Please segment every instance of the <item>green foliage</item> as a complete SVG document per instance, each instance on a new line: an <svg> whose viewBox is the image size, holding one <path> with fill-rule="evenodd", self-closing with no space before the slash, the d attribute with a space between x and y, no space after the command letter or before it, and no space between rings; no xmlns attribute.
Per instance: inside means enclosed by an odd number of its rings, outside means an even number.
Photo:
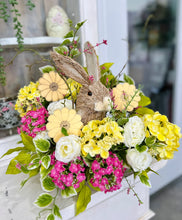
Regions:
<svg viewBox="0 0 182 220"><path fill-rule="evenodd" d="M149 187L151 187L151 182L150 184L149 178L146 171L142 171L141 175L140 173L139 175L140 181L144 184Z"/></svg>
<svg viewBox="0 0 182 220"><path fill-rule="evenodd" d="M35 152L36 151L35 147L33 143L33 138L29 136L24 133L21 133L22 142L23 142L25 148L30 151Z"/></svg>
<svg viewBox="0 0 182 220"><path fill-rule="evenodd" d="M156 143L156 137L154 136L149 136L151 137L147 137L145 140L146 145L150 147Z"/></svg>
<svg viewBox="0 0 182 220"><path fill-rule="evenodd" d="M125 125L129 120L128 118L122 118L124 117L120 118L117 120L118 125L121 126Z"/></svg>
<svg viewBox="0 0 182 220"><path fill-rule="evenodd" d="M134 85L135 84L133 79L132 78L125 74L124 75L124 81L129 84L132 85Z"/></svg>
<svg viewBox="0 0 182 220"><path fill-rule="evenodd" d="M55 219L54 215L50 213L47 217L46 220L55 220Z"/></svg>
<svg viewBox="0 0 182 220"><path fill-rule="evenodd" d="M110 69L110 67L114 64L112 63L105 63L100 66L101 76L100 80L104 86L105 85L108 88L114 88L112 87L116 86L117 82L118 82L114 75L112 73Z"/></svg>
<svg viewBox="0 0 182 220"><path fill-rule="evenodd" d="M91 192L90 188L86 185L84 185L81 190L79 194L78 199L76 205L76 215L77 215L84 211L87 207L87 206L91 200Z"/></svg>
<svg viewBox="0 0 182 220"><path fill-rule="evenodd" d="M5 86L6 82L6 76L4 64L4 60L3 56L0 56L0 84L3 86ZM1 44L0 47L0 51L2 54L3 50L1 47Z"/></svg>
<svg viewBox="0 0 182 220"><path fill-rule="evenodd" d="M40 67L39 70L43 73L48 73L52 71L55 71L55 67L54 67L50 65L45 65L47 66Z"/></svg>
<svg viewBox="0 0 182 220"><path fill-rule="evenodd" d="M45 194L40 194L34 203L36 206L41 207L46 207L52 203L53 199L53 198L50 194L44 193Z"/></svg>
<svg viewBox="0 0 182 220"><path fill-rule="evenodd" d="M69 38L74 37L74 31L72 29L71 31L67 33L64 37L65 38Z"/></svg>
<svg viewBox="0 0 182 220"><path fill-rule="evenodd" d="M55 47L54 50L58 53L64 55L68 55L69 51L69 48L67 46L63 45L64 46Z"/></svg>
<svg viewBox="0 0 182 220"><path fill-rule="evenodd" d="M141 152L140 153L144 152L149 148L145 145L137 145L136 147L137 151Z"/></svg>
<svg viewBox="0 0 182 220"><path fill-rule="evenodd" d="M6 171L6 174L18 174L22 172L17 168L16 167L17 162L16 162L13 158L10 162Z"/></svg>
<svg viewBox="0 0 182 220"><path fill-rule="evenodd" d="M77 195L77 193L74 187L72 186L68 187L65 188L65 189L61 191L61 194L63 198L67 198Z"/></svg>
<svg viewBox="0 0 182 220"><path fill-rule="evenodd" d="M35 159L33 159L27 167L28 170L33 170L39 167L40 165L39 161L41 160L38 158Z"/></svg>
<svg viewBox="0 0 182 220"><path fill-rule="evenodd" d="M41 162L42 160L42 164L46 170L47 169L48 169L50 165L51 159L49 155L46 155L42 157Z"/></svg>
<svg viewBox="0 0 182 220"><path fill-rule="evenodd" d="M37 139L39 140L34 140L35 145L36 149L40 152L44 152L43 153L48 151L50 147L50 142L48 140L42 139Z"/></svg>
<svg viewBox="0 0 182 220"><path fill-rule="evenodd" d="M15 152L23 150L27 150L26 149L25 147L18 147L10 149L6 152L6 153L2 155L0 159L7 155L9 155Z"/></svg>
<svg viewBox="0 0 182 220"><path fill-rule="evenodd" d="M33 4L31 0L28 0L26 5L28 6L29 10L33 10L33 9L35 6L34 2Z"/></svg>
<svg viewBox="0 0 182 220"><path fill-rule="evenodd" d="M140 94L141 100L139 101L138 106L142 106L143 107L151 104L151 99L150 98L146 96L141 93Z"/></svg>
<svg viewBox="0 0 182 220"><path fill-rule="evenodd" d="M79 50L77 48L73 48L72 50L71 48L70 55L72 58L81 54Z"/></svg>
<svg viewBox="0 0 182 220"><path fill-rule="evenodd" d="M53 209L54 215L60 218L61 220L62 218L62 217L60 213L59 208L57 205L54 205Z"/></svg>
<svg viewBox="0 0 182 220"><path fill-rule="evenodd" d="M64 136L68 136L67 130L63 127L62 127L61 131Z"/></svg>
<svg viewBox="0 0 182 220"><path fill-rule="evenodd" d="M75 25L75 29L78 30L80 29L87 20L83 20L85 21L80 22Z"/></svg>
<svg viewBox="0 0 182 220"><path fill-rule="evenodd" d="M55 189L55 185L52 181L52 180L48 175L46 178L42 180L42 184L41 184L44 191L50 192L54 190Z"/></svg>
<svg viewBox="0 0 182 220"><path fill-rule="evenodd" d="M154 114L154 111L151 109L144 107L136 109L136 113L140 114L141 115L150 114Z"/></svg>
<svg viewBox="0 0 182 220"><path fill-rule="evenodd" d="M83 181L78 185L80 185L76 190L77 193L79 193L84 185L85 185L85 180Z"/></svg>
<svg viewBox="0 0 182 220"><path fill-rule="evenodd" d="M50 172L52 168L52 166L51 166L47 169L42 165L41 164L40 172L40 176L42 180L47 177L47 176Z"/></svg>

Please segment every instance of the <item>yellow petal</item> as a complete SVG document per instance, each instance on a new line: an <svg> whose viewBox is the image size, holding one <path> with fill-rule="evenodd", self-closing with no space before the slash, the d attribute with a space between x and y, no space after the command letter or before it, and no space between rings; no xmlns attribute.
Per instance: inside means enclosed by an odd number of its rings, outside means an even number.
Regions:
<svg viewBox="0 0 182 220"><path fill-rule="evenodd" d="M49 89L45 89L47 90L40 91L41 95L44 97L48 96L46 95L51 91Z"/></svg>
<svg viewBox="0 0 182 220"><path fill-rule="evenodd" d="M42 77L39 79L39 84L48 85L50 85L50 82L46 79Z"/></svg>
<svg viewBox="0 0 182 220"><path fill-rule="evenodd" d="M52 81L49 74L48 73L44 73L43 78L50 82L51 84Z"/></svg>
<svg viewBox="0 0 182 220"><path fill-rule="evenodd" d="M58 142L60 138L64 136L61 131L59 134L58 132L54 138L54 141L57 143Z"/></svg>
<svg viewBox="0 0 182 220"><path fill-rule="evenodd" d="M57 91L53 91L52 94L52 101L58 101L59 99L59 97Z"/></svg>
<svg viewBox="0 0 182 220"><path fill-rule="evenodd" d="M46 96L43 97L45 97L47 101L52 101L52 91L50 89L48 93ZM43 91L45 91L44 89Z"/></svg>
<svg viewBox="0 0 182 220"><path fill-rule="evenodd" d="M53 83L54 81L55 83L56 77L56 73L54 71L50 71L52 72L49 72L49 75Z"/></svg>
<svg viewBox="0 0 182 220"><path fill-rule="evenodd" d="M49 89L49 84L40 84L38 87L39 90L41 91Z"/></svg>
<svg viewBox="0 0 182 220"><path fill-rule="evenodd" d="M61 109L62 118L64 121L68 119L69 113L69 109L68 108L65 108Z"/></svg>

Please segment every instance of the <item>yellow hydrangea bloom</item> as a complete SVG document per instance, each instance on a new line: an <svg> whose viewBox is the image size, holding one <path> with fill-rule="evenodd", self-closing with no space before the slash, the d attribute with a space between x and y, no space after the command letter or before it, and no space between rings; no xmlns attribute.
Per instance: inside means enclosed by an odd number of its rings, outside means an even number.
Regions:
<svg viewBox="0 0 182 220"><path fill-rule="evenodd" d="M108 118L105 118L101 121L97 120L93 120L83 127L81 136L82 138L81 142L82 152L85 157L88 153L92 156L92 157L98 154L100 154L102 158L106 159L109 155L109 151L112 146L121 143L124 139L121 133L123 129L119 127L117 123Z"/></svg>
<svg viewBox="0 0 182 220"><path fill-rule="evenodd" d="M180 128L176 125L169 122L167 117L165 115L161 115L159 112L155 112L155 114L154 115L150 115L148 114L144 115L144 121L146 132L146 137L148 137L151 135L156 136L159 141L159 142L163 143L163 146L159 147L156 147L156 152L157 150L158 154L159 159L169 159L173 158L173 154L175 150L176 152L179 145L179 140L182 136L180 132Z"/></svg>
<svg viewBox="0 0 182 220"><path fill-rule="evenodd" d="M42 102L42 98L38 89L38 87L39 83L29 82L31 83L27 86L25 86L19 90L18 96L17 99L15 106L15 110L17 110L20 114L21 117L23 117L26 113L27 112L31 110L36 110L40 105L41 100Z"/></svg>
<svg viewBox="0 0 182 220"><path fill-rule="evenodd" d="M74 98L73 99L75 102L77 98L77 94L79 93L80 89L82 86L81 84L75 81L70 78L67 80L67 82L68 84L72 94L72 98L69 91L68 90L68 95L67 93L66 97L69 96L68 99Z"/></svg>

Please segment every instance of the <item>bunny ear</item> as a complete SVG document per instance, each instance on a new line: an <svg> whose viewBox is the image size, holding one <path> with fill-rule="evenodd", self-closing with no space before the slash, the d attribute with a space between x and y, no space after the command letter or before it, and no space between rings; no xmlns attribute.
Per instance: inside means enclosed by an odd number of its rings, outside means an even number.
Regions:
<svg viewBox="0 0 182 220"><path fill-rule="evenodd" d="M53 60L57 68L59 68L63 73L64 74L68 77L83 85L88 85L90 83L88 74L86 72L80 64L72 59L70 57L59 54L55 52L51 52L51 57Z"/></svg>
<svg viewBox="0 0 182 220"><path fill-rule="evenodd" d="M99 81L101 76L100 73L100 68L96 53L94 47L89 43L91 42L86 42L84 45L84 50L86 58L87 72L88 70L89 75L93 75L94 77L94 81Z"/></svg>

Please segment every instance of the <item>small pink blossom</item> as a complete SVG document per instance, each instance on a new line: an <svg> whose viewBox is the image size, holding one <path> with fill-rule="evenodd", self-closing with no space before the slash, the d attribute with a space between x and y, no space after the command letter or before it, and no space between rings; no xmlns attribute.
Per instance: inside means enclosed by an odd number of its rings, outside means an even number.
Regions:
<svg viewBox="0 0 182 220"><path fill-rule="evenodd" d="M21 170L21 166L18 162L16 165L16 166L17 169Z"/></svg>

